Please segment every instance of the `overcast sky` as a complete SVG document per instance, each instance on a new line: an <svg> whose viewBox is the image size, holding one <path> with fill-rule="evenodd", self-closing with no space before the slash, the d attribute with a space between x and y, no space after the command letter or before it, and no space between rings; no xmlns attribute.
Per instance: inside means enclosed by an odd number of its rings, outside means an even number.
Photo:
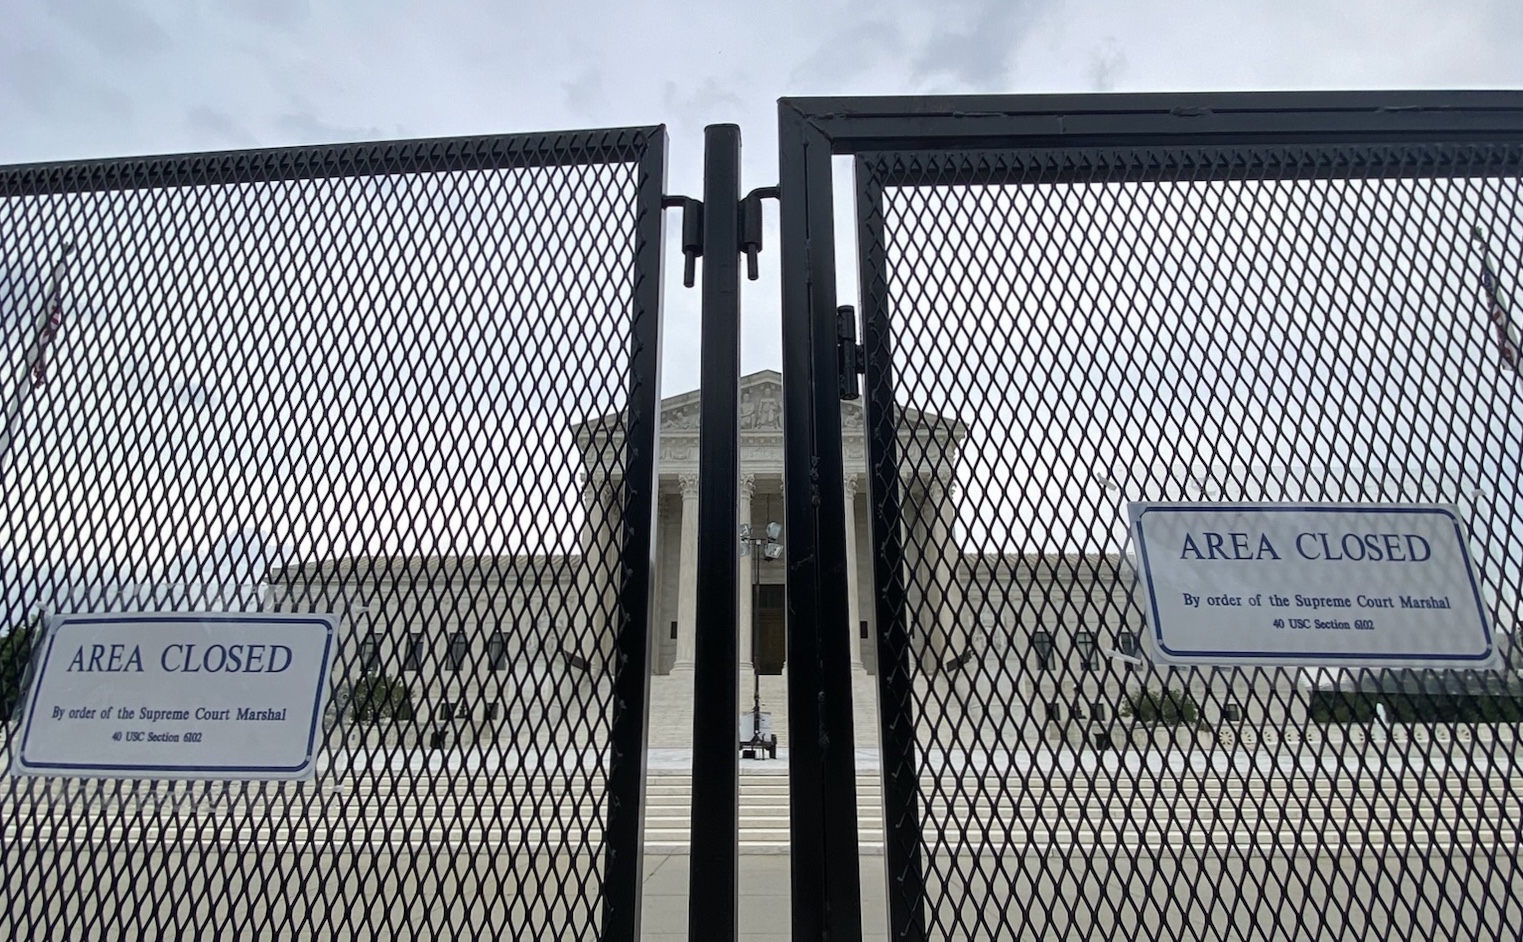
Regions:
<svg viewBox="0 0 1523 942"><path fill-rule="evenodd" d="M1329 88L1523 88L1523 4L1516 0L1179 0L950 0L941 3L847 0L739 4L622 3L588 0L533 5L452 0L327 3L317 0L13 0L0 6L0 163L361 140L666 123L672 140L669 191L698 195L703 125L735 121L745 131L747 187L775 183L775 99L784 95ZM777 366L774 228L761 283L747 291L746 369ZM695 387L696 295L670 282L665 391Z"/></svg>
<svg viewBox="0 0 1523 942"><path fill-rule="evenodd" d="M665 123L671 144L668 192L699 196L703 125L737 122L745 133L746 188L776 182L775 100L783 95L902 94L1285 89L1523 88L1523 2L1515 0L1195 0L949 0L940 4L858 0L737 4L621 3L581 0L534 6L452 0L327 3L315 0L11 0L0 5L0 163L371 140ZM664 390L668 395L697 386L697 293L680 288L676 220L670 220ZM778 367L777 244L773 218L760 282L746 291L745 370ZM843 252L842 300L855 294L853 267Z"/></svg>

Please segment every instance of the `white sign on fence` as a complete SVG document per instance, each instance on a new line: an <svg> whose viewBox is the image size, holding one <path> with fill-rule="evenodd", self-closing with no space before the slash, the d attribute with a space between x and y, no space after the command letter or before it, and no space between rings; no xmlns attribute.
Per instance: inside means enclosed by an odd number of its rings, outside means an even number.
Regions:
<svg viewBox="0 0 1523 942"><path fill-rule="evenodd" d="M54 616L40 646L10 772L25 775L174 779L302 779L312 777L336 629L334 616L203 612Z"/></svg>
<svg viewBox="0 0 1523 942"><path fill-rule="evenodd" d="M1129 506L1154 660L1175 665L1289 665L1328 667L1493 668L1499 662L1492 629L1468 551L1462 525L1452 508L1436 506L1133 503Z"/></svg>

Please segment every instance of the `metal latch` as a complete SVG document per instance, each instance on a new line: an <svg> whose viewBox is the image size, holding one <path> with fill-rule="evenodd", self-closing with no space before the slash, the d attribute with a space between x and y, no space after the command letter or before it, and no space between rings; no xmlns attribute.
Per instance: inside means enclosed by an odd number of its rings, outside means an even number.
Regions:
<svg viewBox="0 0 1523 942"><path fill-rule="evenodd" d="M741 202L740 210L741 222L741 250L747 259L747 275L749 280L756 281L759 277L757 257L763 247L763 216L761 202L764 198L778 199L780 191L776 186L755 188Z"/></svg>
<svg viewBox="0 0 1523 942"><path fill-rule="evenodd" d="M840 399L850 401L860 399L861 391L858 376L865 371L865 356L863 347L857 343L857 331L855 311L851 304L837 307L838 390Z"/></svg>
<svg viewBox="0 0 1523 942"><path fill-rule="evenodd" d="M682 252L684 256L684 271L683 284L690 289L695 283L696 260L703 255L703 204L700 200L683 196L664 196L662 200L662 208L680 208L682 212Z"/></svg>

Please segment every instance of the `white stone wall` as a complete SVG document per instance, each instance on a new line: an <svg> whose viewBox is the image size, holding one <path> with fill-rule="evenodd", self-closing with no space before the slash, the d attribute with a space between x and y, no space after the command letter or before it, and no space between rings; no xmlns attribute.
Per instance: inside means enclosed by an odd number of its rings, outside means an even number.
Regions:
<svg viewBox="0 0 1523 942"><path fill-rule="evenodd" d="M266 590L265 608L276 611L312 611L340 613L340 640L332 678L335 692L380 674L408 685L415 719L393 731L369 731L379 741L427 742L437 731L452 745L499 739L505 734L533 741L544 730L560 730L573 739L593 739L602 720L579 718L597 699L590 692L606 673L593 644L569 650L589 660L590 673L575 669L567 660L567 639L584 637L592 630L590 622L579 627L570 622L597 616L566 601L577 596L578 556L393 561L375 566L368 561L329 563L273 579ZM381 575L366 575L373 567L382 569Z"/></svg>

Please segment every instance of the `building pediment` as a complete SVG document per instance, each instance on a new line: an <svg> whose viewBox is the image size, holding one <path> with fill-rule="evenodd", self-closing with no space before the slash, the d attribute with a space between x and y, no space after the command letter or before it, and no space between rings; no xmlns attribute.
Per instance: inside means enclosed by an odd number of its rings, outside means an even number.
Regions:
<svg viewBox="0 0 1523 942"><path fill-rule="evenodd" d="M762 371L742 377L740 388L739 417L741 431L782 433L782 394L781 375L775 371ZM661 429L663 436L670 432L679 433L690 432L696 434L699 428L701 403L698 391L694 391L663 400L661 414Z"/></svg>
<svg viewBox="0 0 1523 942"><path fill-rule="evenodd" d="M777 371L765 370L743 376L740 382L739 423L742 436L759 443L778 442L783 430L782 376ZM664 399L661 404L660 434L662 441L662 457L665 461L696 459L696 443L701 417L700 392L695 390ZM903 437L911 440L938 441L957 446L967 432L960 421L933 413L901 407L897 417ZM623 417L621 413L610 413L592 418L576 426L576 439L585 450L595 441L623 435ZM863 404L859 402L842 402L842 429L848 456L861 457L865 425Z"/></svg>

